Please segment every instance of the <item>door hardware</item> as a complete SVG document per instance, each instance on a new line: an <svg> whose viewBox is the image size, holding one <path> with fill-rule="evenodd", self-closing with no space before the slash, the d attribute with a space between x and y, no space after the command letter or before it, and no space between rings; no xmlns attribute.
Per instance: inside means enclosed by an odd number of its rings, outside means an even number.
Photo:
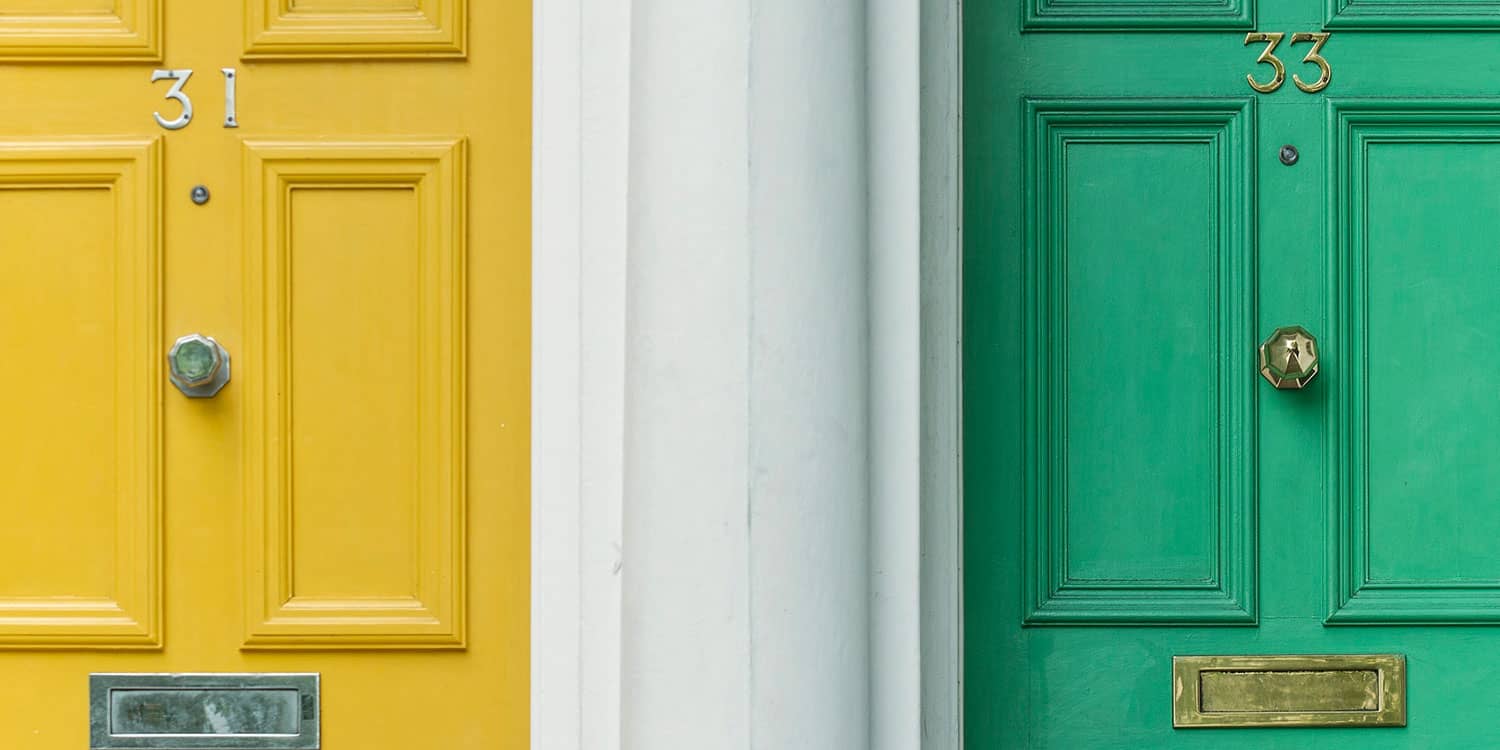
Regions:
<svg viewBox="0 0 1500 750"><path fill-rule="evenodd" d="M194 333L178 338L168 353L169 379L182 393L190 398L210 398L216 395L230 380L230 361L228 352L213 338Z"/></svg>
<svg viewBox="0 0 1500 750"><path fill-rule="evenodd" d="M1316 338L1301 326L1288 326L1276 329L1259 347L1259 363L1261 375L1277 389L1302 389L1318 374L1319 363Z"/></svg>
<svg viewBox="0 0 1500 750"><path fill-rule="evenodd" d="M153 117L162 128L169 130L178 130L186 127L193 118L193 103L184 89L193 73L193 69L159 69L152 72L152 83L164 80L174 81L164 97L179 103L181 111L178 117L168 120L158 112L153 112ZM237 77L235 68L220 68L225 80L225 128L237 128Z"/></svg>
<svg viewBox="0 0 1500 750"><path fill-rule="evenodd" d="M1267 44L1255 62L1273 67L1273 76L1264 83L1256 81L1253 73L1246 76L1247 81L1253 90L1268 94L1277 90L1284 84L1286 77L1286 65L1273 53L1285 35L1281 32L1250 32L1245 36L1244 45L1260 42ZM1296 32L1291 35L1289 46L1309 41L1313 46L1303 59L1303 63L1316 65L1320 72L1319 78L1312 83L1306 83L1296 74L1292 75L1294 85L1305 93L1317 93L1326 88L1331 80L1331 65L1320 53L1330 36L1328 32Z"/></svg>
<svg viewBox="0 0 1500 750"><path fill-rule="evenodd" d="M1406 725L1406 665L1404 655L1399 654L1174 656L1172 667L1174 728L1215 727L1299 727L1322 726L1369 727Z"/></svg>
<svg viewBox="0 0 1500 750"><path fill-rule="evenodd" d="M93 673L89 678L90 750L315 750L321 746L320 675L316 673Z"/></svg>
<svg viewBox="0 0 1500 750"><path fill-rule="evenodd" d="M1289 166L1295 165L1298 161L1300 157L1299 151L1295 146L1288 144L1281 147L1279 151L1279 156L1280 160L1284 165Z"/></svg>

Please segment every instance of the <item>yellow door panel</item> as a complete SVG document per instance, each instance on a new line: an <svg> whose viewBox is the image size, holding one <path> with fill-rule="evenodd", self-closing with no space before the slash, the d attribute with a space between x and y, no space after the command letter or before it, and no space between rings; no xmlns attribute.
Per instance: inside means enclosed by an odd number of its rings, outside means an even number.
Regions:
<svg viewBox="0 0 1500 750"><path fill-rule="evenodd" d="M248 0L241 0L245 3L246 23L246 55L247 59L327 57L362 58L435 57L463 57L465 52L466 6L462 0Z"/></svg>
<svg viewBox="0 0 1500 750"><path fill-rule="evenodd" d="M253 501L246 518L248 560L247 643L258 647L463 647L464 508L464 150L462 141L411 140L359 143L247 143L247 216L260 217L247 228L245 353L257 371L246 383L246 493Z"/></svg>
<svg viewBox="0 0 1500 750"><path fill-rule="evenodd" d="M246 0L228 5L197 0L0 1L0 58L27 58L0 81L0 296L0 406L8 427L0 436L0 673L0 749L73 750L88 747L90 673L318 673L323 748L474 750L528 745L529 1ZM175 339L192 332L214 337L230 352L231 380L214 398L189 399L168 382L165 353ZM163 130L151 115L176 118L182 105L165 97L172 81L150 81L158 68L194 71L182 88L195 114L181 130ZM236 69L237 128L227 128L223 67Z"/></svg>
<svg viewBox="0 0 1500 750"><path fill-rule="evenodd" d="M161 0L0 0L0 59L25 60L154 60L160 57L161 19Z"/></svg>
<svg viewBox="0 0 1500 750"><path fill-rule="evenodd" d="M129 140L0 141L0 226L5 227L5 251L0 254L0 321L0 411L7 425L0 438L7 466L0 473L0 497L7 498L5 523L0 525L0 647L156 646L160 636L160 386L157 330L160 318L158 227L159 149L154 137Z"/></svg>

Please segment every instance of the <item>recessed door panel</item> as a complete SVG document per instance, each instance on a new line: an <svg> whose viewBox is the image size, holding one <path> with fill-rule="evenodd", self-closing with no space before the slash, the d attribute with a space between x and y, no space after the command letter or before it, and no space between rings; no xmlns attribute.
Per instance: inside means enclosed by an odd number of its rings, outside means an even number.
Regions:
<svg viewBox="0 0 1500 750"><path fill-rule="evenodd" d="M0 0L0 59L23 60L68 60L91 61L152 60L160 58L161 0Z"/></svg>
<svg viewBox="0 0 1500 750"><path fill-rule="evenodd" d="M1177 29L1229 29L1249 27L1253 21L1255 0L1185 0L1178 2L1154 0L1112 0L1104 3L1094 0L1025 0L1025 28L1035 30L1065 30L1127 28Z"/></svg>
<svg viewBox="0 0 1500 750"><path fill-rule="evenodd" d="M1027 418L1030 459L1026 527L1029 623L1167 621L1254 622L1250 384L1235 376L1236 346L1250 331L1250 247L1248 218L1236 198L1251 189L1245 121L1254 111L1246 100L1185 102L1036 100L1029 104L1028 236L1026 388L1033 406Z"/></svg>
<svg viewBox="0 0 1500 750"><path fill-rule="evenodd" d="M160 644L160 385L156 377L160 312L158 226L159 148L151 138L127 141L0 141L0 220L8 242L0 262L0 378L0 413L5 414L4 451L8 463L0 475L0 495L8 512L0 536L0 647L153 647Z"/></svg>
<svg viewBox="0 0 1500 750"><path fill-rule="evenodd" d="M1500 514L1492 510L1500 473L1493 460L1500 442L1492 426L1500 421L1500 403L1493 398L1495 372L1500 371L1500 351L1490 325L1500 318L1500 299L1494 294L1500 263L1491 241L1500 229L1490 198L1500 189L1500 108L1480 103L1428 102L1423 105L1338 104L1338 204L1345 232L1339 245L1337 321L1341 324L1339 359L1347 364L1336 391L1338 533L1334 540L1339 581L1332 622L1500 622L1500 562L1492 552L1492 541L1500 535Z"/></svg>
<svg viewBox="0 0 1500 750"><path fill-rule="evenodd" d="M259 323L247 331L250 413L246 422L247 570L264 572L247 581L247 645L270 647L462 646L464 614L464 176L463 142L406 141L336 144L251 142L246 153L250 214L264 223L250 228L246 282L248 318Z"/></svg>
<svg viewBox="0 0 1500 750"><path fill-rule="evenodd" d="M243 0L245 9L246 56L252 58L400 58L461 57L465 55L467 0L270 0Z"/></svg>

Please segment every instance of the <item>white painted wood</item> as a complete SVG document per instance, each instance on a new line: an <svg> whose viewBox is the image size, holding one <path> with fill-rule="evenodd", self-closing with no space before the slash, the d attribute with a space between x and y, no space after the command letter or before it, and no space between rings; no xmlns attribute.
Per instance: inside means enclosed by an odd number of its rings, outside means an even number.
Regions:
<svg viewBox="0 0 1500 750"><path fill-rule="evenodd" d="M533 201L532 556L532 747L562 750L615 750L620 747L621 523L623 509L624 321L627 133L630 5L629 0L561 0L534 4Z"/></svg>
<svg viewBox="0 0 1500 750"><path fill-rule="evenodd" d="M749 473L752 748L869 748L869 543L870 522L868 416L869 351L866 97L865 0L754 0L750 17L748 116L750 307Z"/></svg>
<svg viewBox="0 0 1500 750"><path fill-rule="evenodd" d="M921 270L921 303L918 315L921 327L921 554L920 558L922 750L950 750L962 747L962 640L961 323L961 33L961 0L922 0L921 19Z"/></svg>
<svg viewBox="0 0 1500 750"><path fill-rule="evenodd" d="M633 22L627 342L623 737L627 748L856 748L868 746L866 343L863 3L853 0L809 4L798 0L757 0L712 4L691 0L638 0Z"/></svg>
<svg viewBox="0 0 1500 750"><path fill-rule="evenodd" d="M622 747L622 643L624 468L627 369L625 359L627 286L628 177L632 0L582 0L581 46L588 51L582 58L580 148L581 244L579 360L581 540L582 591L580 657L581 750L617 750Z"/></svg>
<svg viewBox="0 0 1500 750"><path fill-rule="evenodd" d="M707 4L688 0L636 0L632 22L626 377L624 562L622 701L622 746L628 749L713 747L734 750L754 748L750 715L749 466L749 273L747 91L748 4L743 0Z"/></svg>
<svg viewBox="0 0 1500 750"><path fill-rule="evenodd" d="M580 660L582 572L580 568L579 404L579 300L581 207L579 200L579 67L582 56L579 40L579 5L575 2L535 2L533 9L532 310L531 601L531 747L561 750L581 750Z"/></svg>
<svg viewBox="0 0 1500 750"><path fill-rule="evenodd" d="M871 521L870 587L871 605L871 747L875 750L914 750L921 746L921 418L921 231L920 4L918 0L869 0L867 59L869 200L870 398L869 402Z"/></svg>
<svg viewBox="0 0 1500 750"><path fill-rule="evenodd" d="M680 747L747 748L958 747L957 352L957 0L742 0L713 4L676 0L553 0L535 3L532 747L565 750Z"/></svg>

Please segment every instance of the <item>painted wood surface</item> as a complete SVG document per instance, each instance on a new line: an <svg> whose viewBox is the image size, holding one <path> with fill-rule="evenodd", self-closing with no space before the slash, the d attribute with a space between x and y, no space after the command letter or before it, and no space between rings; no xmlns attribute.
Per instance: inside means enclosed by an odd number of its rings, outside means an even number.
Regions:
<svg viewBox="0 0 1500 750"><path fill-rule="evenodd" d="M313 33L341 54L246 62L242 3L0 0L0 56L28 57L1 77L0 148L0 313L0 409L8 422L0 442L0 669L13 678L0 687L0 747L57 750L89 744L88 675L95 672L318 672L322 676L321 715L324 742L368 748L522 748L528 746L529 179L529 6L525 1L489 3L298 0L298 11L327 16ZM396 60L353 45L341 32L355 14L401 16L412 6L431 9L475 36L461 60L444 51ZM196 113L181 129L163 130L151 114L178 115L150 61L120 64L123 33L94 40L88 57L45 45L73 45L51 27L74 19L155 18L138 26L173 65L196 70L183 89ZM213 399L188 399L168 383L165 352L176 338L195 332L214 337L230 353L231 380ZM237 68L237 127L225 127L225 80L219 68ZM64 18L27 26L24 18L49 8Z"/></svg>
<svg viewBox="0 0 1500 750"><path fill-rule="evenodd" d="M1494 241L1500 231L1489 197L1500 189L1500 113L1486 69L1496 56L1487 37L1427 29L1490 23L1465 5L1259 0L1253 15L1261 32L1334 31L1322 54L1332 63L1332 83L1317 95L1288 84L1270 95L1251 92L1244 76L1270 77L1241 29L1196 33L1075 34L1043 28L1005 7L966 6L964 332L966 740L969 748L1126 748L1481 747L1500 742L1489 712L1500 566L1489 542L1500 532L1492 388L1497 364ZM1404 653L1411 672L1408 727L1373 729L1173 729L1168 681L1174 654ZM1306 391L1274 391L1255 373L1255 346L1278 325L1306 325L1322 342L1322 372ZM1240 571L1236 617L1211 618L1185 604L1229 582ZM1204 112L1233 112L1241 134L1205 144ZM1310 81L1318 69L1299 62L1311 45L1280 45L1288 69ZM1359 21L1389 31L1343 35L1339 28ZM1277 158L1284 143L1301 151L1292 167Z"/></svg>

